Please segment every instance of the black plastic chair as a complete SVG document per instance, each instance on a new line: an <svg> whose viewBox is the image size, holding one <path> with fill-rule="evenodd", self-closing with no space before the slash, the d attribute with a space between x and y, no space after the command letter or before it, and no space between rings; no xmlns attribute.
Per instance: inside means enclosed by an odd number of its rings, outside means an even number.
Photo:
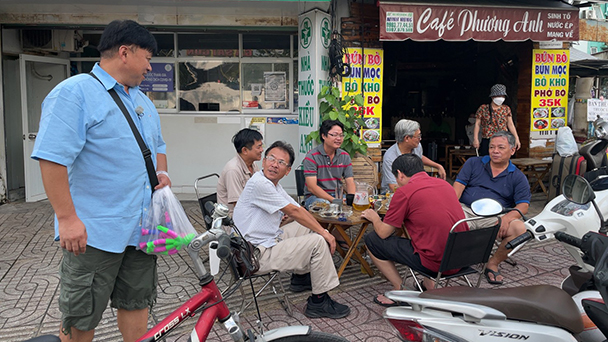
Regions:
<svg viewBox="0 0 608 342"><path fill-rule="evenodd" d="M305 177L303 167L301 164L299 167L295 169L295 174L296 186L298 201L302 206L305 200L304 196L305 194Z"/></svg>
<svg viewBox="0 0 608 342"><path fill-rule="evenodd" d="M474 287L466 276L472 274L479 272L470 266L480 264L484 265L480 273L476 286L479 287L483 273L485 272L487 262L491 254L497 234L500 228L500 218L497 225L489 227L460 232L454 232L455 226L451 230L446 245L438 273L428 273L415 270L409 269L419 290L422 291L422 287L416 276L416 272L430 279L434 279L437 287L441 281L445 281L446 287L451 279L462 277L466 280L468 286ZM453 269L461 269L457 273L449 275L443 275L443 272ZM407 276L407 272L404 278L404 283Z"/></svg>
<svg viewBox="0 0 608 342"><path fill-rule="evenodd" d="M205 226L207 230L211 228L211 222L206 219L211 217L211 213L206 210L204 204L209 201L216 203L217 201L217 194L216 192L203 196L200 195L199 188L199 183L203 180L214 176L219 179L219 174L213 173L198 178L195 180L194 185L195 192L200 209L204 220Z"/></svg>

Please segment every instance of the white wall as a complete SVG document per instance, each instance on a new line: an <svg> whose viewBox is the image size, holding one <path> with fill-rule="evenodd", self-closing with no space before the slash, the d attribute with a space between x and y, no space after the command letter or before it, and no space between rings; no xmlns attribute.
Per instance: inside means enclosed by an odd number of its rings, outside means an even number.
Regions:
<svg viewBox="0 0 608 342"><path fill-rule="evenodd" d="M167 153L169 173L172 181L172 188L175 193L194 193L193 185L196 178L211 173L220 173L225 163L237 154L231 140L233 135L245 126L246 118L242 116L214 116L163 114L160 119L164 138L167 144ZM267 147L277 140L284 140L297 148L298 125L265 124L264 133L264 142ZM292 171L280 182L289 194L295 194L295 179ZM201 184L203 194L215 191L216 178Z"/></svg>

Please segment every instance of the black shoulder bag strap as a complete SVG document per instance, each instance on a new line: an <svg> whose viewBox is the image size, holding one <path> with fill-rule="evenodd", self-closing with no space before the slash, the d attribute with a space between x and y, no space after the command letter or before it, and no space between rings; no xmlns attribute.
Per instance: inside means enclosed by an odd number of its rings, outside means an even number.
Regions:
<svg viewBox="0 0 608 342"><path fill-rule="evenodd" d="M108 91L111 96L121 110L129 125L142 152L151 186L152 193L154 189L159 183L154 165L151 156L151 152L144 142L137 128L130 115L116 91L113 88ZM103 83L91 72L89 74L103 85Z"/></svg>

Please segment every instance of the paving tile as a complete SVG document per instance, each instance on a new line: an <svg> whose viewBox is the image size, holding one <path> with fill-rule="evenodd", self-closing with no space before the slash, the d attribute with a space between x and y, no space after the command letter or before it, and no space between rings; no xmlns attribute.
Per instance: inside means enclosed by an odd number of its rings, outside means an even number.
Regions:
<svg viewBox="0 0 608 342"><path fill-rule="evenodd" d="M57 334L61 316L57 302L59 283L57 271L62 255L58 243L53 240L53 211L47 200L36 203L13 203L0 206L0 248L3 252L0 256L0 341L19 341L43 334ZM371 278L361 273L359 263L353 262L346 269L341 279L341 285L330 292L332 299L351 306L351 315L340 320L324 319L309 319L303 314L309 293L287 293L294 310L294 317L288 316L275 298L266 294L260 297L259 304L265 330L291 325L310 325L313 330L334 333L355 342L398 341L397 337L382 317L385 308L373 303L373 298L378 294L391 290L391 285L379 275ZM482 280L481 287L486 288L512 287L539 284L550 284L559 286L573 260L556 241L546 243L530 242L512 258L519 263L514 267L504 263L499 267L506 279L504 286L493 286ZM200 286L192 270L192 263L187 254L179 253L172 256L161 256L158 260L159 282L157 303L149 319L150 328L199 291ZM96 331L95 341L109 342L123 341L116 325L116 312L108 306ZM166 341L186 341L199 316L187 320L170 334ZM203 221L197 201L183 201L183 205L197 231L203 232ZM253 305L240 316L243 329L257 329L257 315ZM207 341L230 341L231 339L221 325L215 324ZM237 291L225 301L233 310L240 303L241 293ZM531 215L542 210L543 199L533 197L533 204L530 209ZM218 280L218 288L226 289L228 276ZM250 296L249 283L243 283L241 287L246 297ZM289 283L289 277L284 277L280 280L286 288ZM400 264L397 269L403 274L409 271ZM413 281L410 277L405 283L410 288ZM207 251L201 251L201 258L207 257ZM475 275L470 278L472 282L478 281ZM454 283L464 285L464 281L459 280ZM336 256L336 262L340 264L341 258Z"/></svg>

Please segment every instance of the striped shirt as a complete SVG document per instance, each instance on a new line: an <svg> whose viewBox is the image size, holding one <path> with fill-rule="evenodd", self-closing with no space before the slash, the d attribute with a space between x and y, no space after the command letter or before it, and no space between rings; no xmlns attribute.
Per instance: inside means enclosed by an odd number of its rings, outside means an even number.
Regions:
<svg viewBox="0 0 608 342"><path fill-rule="evenodd" d="M336 150L333 160L331 161L324 149L323 145L320 145L308 152L303 162L305 177L317 176L317 185L333 197L337 183L346 178L353 177L353 172L351 159L348 153L341 149ZM307 197L313 194L305 186L305 194Z"/></svg>

